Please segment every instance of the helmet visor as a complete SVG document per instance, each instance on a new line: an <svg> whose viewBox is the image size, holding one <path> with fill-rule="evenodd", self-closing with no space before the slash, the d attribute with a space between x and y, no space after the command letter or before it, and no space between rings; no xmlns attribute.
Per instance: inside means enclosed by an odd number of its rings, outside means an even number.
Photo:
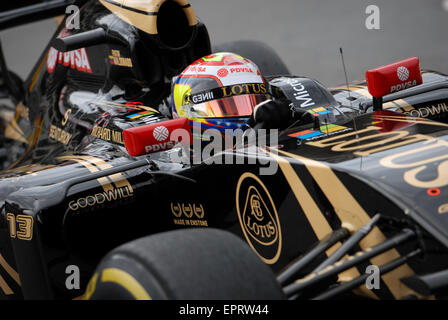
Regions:
<svg viewBox="0 0 448 320"><path fill-rule="evenodd" d="M249 94L245 95L242 95L227 97L193 105L194 104L182 106L187 113L189 118L225 117L245 117L251 115L256 105L268 99L268 95L254 94Z"/></svg>

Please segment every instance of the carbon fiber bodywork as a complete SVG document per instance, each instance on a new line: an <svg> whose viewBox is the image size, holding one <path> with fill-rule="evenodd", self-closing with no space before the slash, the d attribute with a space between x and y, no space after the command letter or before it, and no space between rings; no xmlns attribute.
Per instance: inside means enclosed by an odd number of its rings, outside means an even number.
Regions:
<svg viewBox="0 0 448 320"><path fill-rule="evenodd" d="M365 81L328 89L310 79L294 77L275 77L270 79L274 95L290 98L300 108L322 112L321 108L352 109L352 118L336 117L326 128L294 127L282 132L278 145L265 149L232 149L224 153L241 160L242 164L191 164L173 161L171 150L137 158L129 157L123 144L122 130L168 119L169 77L178 73L193 60L211 52L206 30L200 21L193 28L194 37L181 47L155 49L158 39L129 24L100 2L91 1L83 9L80 32L100 28L108 29L108 35L118 41L78 49L64 54L48 46L24 86L25 96L12 113L3 112L5 145L10 150L4 159L4 170L0 175L0 199L2 207L0 219L0 287L6 298L51 299L72 299L83 294L94 269L105 254L120 244L151 234L179 228L213 227L230 231L244 239L258 256L278 273L335 230L344 227L355 232L379 212L385 220L355 247L365 251L406 228L411 228L420 234L416 240L389 250L340 274L329 282L350 280L364 273L368 264L383 265L418 247L425 248L423 255L413 259L383 276L381 289L372 291L361 288L355 292L372 298L397 299L412 295L422 297L400 282L401 278L444 270L448 267L448 178L447 174L448 134L448 77L437 72L425 71L420 88L409 89L385 101L384 111L372 112ZM81 289L67 291L65 270L68 265L78 265L81 270ZM259 176L260 164L250 164L250 159L260 155L270 163L275 163L279 168L274 175ZM311 100L298 100L294 94L298 82L306 89ZM69 36L62 23L55 36ZM303 271L303 276L313 270L316 264ZM257 199L257 208L247 199ZM316 263L324 261L323 255Z"/></svg>

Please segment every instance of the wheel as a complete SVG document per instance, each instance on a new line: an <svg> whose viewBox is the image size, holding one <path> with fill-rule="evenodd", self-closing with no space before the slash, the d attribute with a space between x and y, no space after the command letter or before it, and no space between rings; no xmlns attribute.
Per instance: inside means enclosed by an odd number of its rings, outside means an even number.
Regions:
<svg viewBox="0 0 448 320"><path fill-rule="evenodd" d="M253 61L260 68L261 72L264 76L281 75L291 75L285 64L273 48L259 41L235 41L218 45L213 47L213 52L230 52L238 54Z"/></svg>
<svg viewBox="0 0 448 320"><path fill-rule="evenodd" d="M284 298L283 293L270 268L259 259L241 239L228 232L210 228L176 230L139 239L123 245L115 249L103 258L90 281L85 294L85 298L98 300L109 299L158 299L215 300L266 299L271 300Z"/></svg>

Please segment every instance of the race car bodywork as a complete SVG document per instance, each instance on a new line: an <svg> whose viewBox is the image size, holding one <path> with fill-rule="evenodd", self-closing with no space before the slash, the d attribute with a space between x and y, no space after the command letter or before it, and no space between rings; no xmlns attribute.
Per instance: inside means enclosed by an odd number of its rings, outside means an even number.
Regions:
<svg viewBox="0 0 448 320"><path fill-rule="evenodd" d="M381 287L372 291L359 284L353 294L382 299L442 296L432 291L425 296L403 283L403 279L447 270L448 250L448 159L448 92L446 75L430 71L422 72L423 84L385 97L383 110L371 112L371 98L365 81L328 89L312 79L287 76L271 77L272 95L290 96L297 107L310 111L316 119L323 119L336 109L350 110L350 117L336 117L330 122L289 128L281 132L277 144L258 148L247 146L231 149L213 157L227 156L235 160L233 164L207 162L193 163L172 156L180 150L174 149L132 158L124 147L123 130L168 120L169 79L196 59L211 52L207 32L186 1L147 1L147 7L125 7L119 0L90 1L81 10L81 29L71 33L62 24L21 89L22 93L14 109L2 109L4 139L3 170L0 182L1 215L0 220L0 288L5 298L50 299L70 299L81 296L102 257L117 246L141 237L175 229L206 227L227 230L245 240L254 253L275 272L289 297L300 292L302 298L313 298L335 283L344 284L363 276L368 265L384 266L392 262L400 262L381 276ZM369 233L354 243L340 258L358 251L372 255L345 269L329 274L318 287L313 282L321 276L315 269L340 248L342 241L370 223ZM286 273L318 243L324 244L336 233L340 234L335 242L292 277ZM81 269L81 287L68 291L66 268L73 264ZM170 13L185 20L175 38L162 21ZM142 11L158 10L162 22L142 23ZM93 30L90 34L98 43L72 37ZM260 175L260 168L279 167L272 175ZM291 281L303 277L301 288ZM145 20L157 17L146 13ZM328 264L337 271L338 264Z"/></svg>

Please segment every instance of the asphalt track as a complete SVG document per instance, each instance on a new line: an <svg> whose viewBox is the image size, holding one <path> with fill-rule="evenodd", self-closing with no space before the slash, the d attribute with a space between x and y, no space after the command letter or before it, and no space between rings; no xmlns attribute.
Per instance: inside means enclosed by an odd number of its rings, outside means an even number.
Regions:
<svg viewBox="0 0 448 320"><path fill-rule="evenodd" d="M207 26L213 42L218 43L235 40L250 39L263 41L274 47L294 74L308 76L319 80L328 86L339 84L345 81L338 47L343 47L349 80L363 79L365 70L411 56L420 56L422 68L432 69L448 73L448 12L443 9L443 0L270 0L191 0L191 4L199 17ZM3 31L0 35L10 67L23 77L27 75L56 27L53 18L39 22ZM367 16L365 12L367 5L377 5L380 10L380 30L369 30L364 26Z"/></svg>

